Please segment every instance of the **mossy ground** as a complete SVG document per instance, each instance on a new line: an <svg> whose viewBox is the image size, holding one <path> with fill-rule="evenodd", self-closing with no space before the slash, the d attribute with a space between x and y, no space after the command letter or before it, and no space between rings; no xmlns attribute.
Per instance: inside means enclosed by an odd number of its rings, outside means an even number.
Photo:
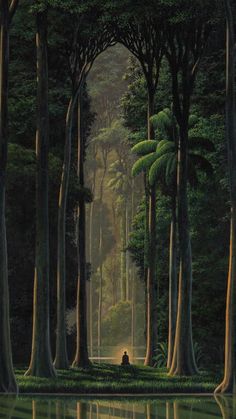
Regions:
<svg viewBox="0 0 236 419"><path fill-rule="evenodd" d="M166 393L212 393L220 381L220 377L212 373L203 372L193 377L169 377L166 370L139 366L122 367L118 365L104 364L94 364L87 369L71 369L58 371L57 378L52 379L28 377L23 376L26 369L16 369L16 375L19 386L20 393L47 393L102 394L143 394Z"/></svg>

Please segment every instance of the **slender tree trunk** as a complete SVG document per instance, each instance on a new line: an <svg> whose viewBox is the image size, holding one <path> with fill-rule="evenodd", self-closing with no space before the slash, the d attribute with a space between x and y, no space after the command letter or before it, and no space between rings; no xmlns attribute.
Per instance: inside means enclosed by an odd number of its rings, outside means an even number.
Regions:
<svg viewBox="0 0 236 419"><path fill-rule="evenodd" d="M188 205L187 188L187 164L188 142L188 124L184 124L180 129L180 144L178 168L178 215L179 235L180 257L179 287L178 294L178 303L177 318L174 350L171 368L170 369L170 375L192 375L197 373L197 369L194 354L192 336L192 318L191 314L192 298L192 258L190 237L189 228Z"/></svg>
<svg viewBox="0 0 236 419"><path fill-rule="evenodd" d="M231 210L230 252L229 257L229 265L227 291L226 310L225 350L225 354L224 377L222 382L216 389L216 393L231 393L236 394L236 306L236 110L235 87L236 72L235 67L236 63L235 54L236 37L235 32L235 26L232 5L230 0L225 0L225 5L227 25L227 53L226 76L226 123L228 150L228 160L230 188Z"/></svg>
<svg viewBox="0 0 236 419"><path fill-rule="evenodd" d="M55 377L55 372L52 361L50 342L49 311L49 228L48 205L48 151L49 133L48 122L49 118L48 111L48 73L47 50L47 10L37 14L37 34L36 38L37 52L37 78L38 82L37 91L37 122L36 145L36 159L37 163L36 182L36 245L35 266L34 289L33 322L32 348L30 365L26 375L45 377Z"/></svg>
<svg viewBox="0 0 236 419"><path fill-rule="evenodd" d="M102 214L100 213L100 223L99 238L100 236L99 245L99 292L98 313L98 357L100 357L101 353L102 335L101 337L102 323L102 311L103 291L103 267L102 256L103 242L102 221ZM101 210L100 208L100 212L103 212Z"/></svg>
<svg viewBox="0 0 236 419"><path fill-rule="evenodd" d="M121 301L126 301L127 299L127 270L126 261L127 263L126 256L126 250L125 252L126 244L126 207L122 210L121 217Z"/></svg>
<svg viewBox="0 0 236 419"><path fill-rule="evenodd" d="M148 258L147 281L147 339L145 363L146 366L153 366L153 358L155 354L155 350L157 347L157 291L156 268L156 186L149 189L149 203L148 226L148 236L147 240L148 246ZM150 121L150 117L154 114L154 93L152 89L149 89L148 98L148 139L154 139L154 131L153 126Z"/></svg>
<svg viewBox="0 0 236 419"><path fill-rule="evenodd" d="M147 115L148 133L148 140L151 140L155 138L155 132L153 124L152 124L150 119L154 114L155 110L155 92L153 88L152 87L148 87L148 110Z"/></svg>
<svg viewBox="0 0 236 419"><path fill-rule="evenodd" d="M107 170L107 154L105 153L103 157L104 168L100 186L100 200L99 221L99 292L98 313L98 357L100 357L100 354L102 342L102 337L101 333L102 329L102 317L103 283L103 259L102 261L103 254L102 256L103 248L103 241L102 220L102 210L103 194L104 182Z"/></svg>
<svg viewBox="0 0 236 419"><path fill-rule="evenodd" d="M93 230L93 218L94 204L94 200L93 198L93 202L91 202L89 214L89 229L90 233L89 242L89 257L91 269L90 283L89 292L89 332L90 352L90 356L93 357L93 288L92 261L93 259L92 254L92 250Z"/></svg>
<svg viewBox="0 0 236 419"><path fill-rule="evenodd" d="M77 219L77 229L78 235L77 240L78 262L78 278L77 301L77 331L76 352L75 359L73 363L73 367L86 367L90 365L88 354L87 337L87 306L86 283L86 222L85 199L82 193L82 196L79 200L79 205ZM77 175L79 179L79 184L82 191L84 188L84 145L85 141L84 134L84 128L82 123L83 119L82 108L83 110L83 101L82 90L78 102L78 150L77 171Z"/></svg>
<svg viewBox="0 0 236 419"><path fill-rule="evenodd" d="M130 288L129 284L130 270L130 265L129 254L127 248L128 243L129 239L129 212L128 203L126 199L125 210L125 216L126 222L125 220L126 225L126 229L125 246L126 266L126 301L129 301L130 297Z"/></svg>
<svg viewBox="0 0 236 419"><path fill-rule="evenodd" d="M1 13L0 56L0 392L14 393L17 392L17 386L14 375L12 360L12 356L10 334L9 297L8 280L7 244L6 235L5 204L6 175L7 157L8 131L8 79L9 57L9 9L8 0L2 0L0 8Z"/></svg>
<svg viewBox="0 0 236 419"><path fill-rule="evenodd" d="M149 253L147 285L147 343L145 363L146 366L153 366L153 359L157 345L157 295L156 272L156 188L155 186L151 188L150 194L149 215Z"/></svg>
<svg viewBox="0 0 236 419"><path fill-rule="evenodd" d="M170 369L172 361L173 355L175 336L176 323L177 307L177 230L176 207L176 195L172 199L172 216L170 232L170 239L169 262L169 319L168 342L168 353L167 368Z"/></svg>
<svg viewBox="0 0 236 419"><path fill-rule="evenodd" d="M135 322L136 318L135 309L136 302L135 277L135 271L134 264L132 264L131 269L131 343L132 349L133 361L134 363L135 351ZM134 179L132 179L132 183L131 188L132 186L131 201L131 229L132 227L132 221L134 217Z"/></svg>
<svg viewBox="0 0 236 419"><path fill-rule="evenodd" d="M89 235L90 233L89 240L89 257L91 268L90 284L89 291L90 289L89 296L89 333L90 351L90 355L92 358L93 354L93 274L92 276L93 268L93 227L94 209L94 205L96 186L96 171L97 173L96 166L93 172L93 201L91 202L89 214Z"/></svg>

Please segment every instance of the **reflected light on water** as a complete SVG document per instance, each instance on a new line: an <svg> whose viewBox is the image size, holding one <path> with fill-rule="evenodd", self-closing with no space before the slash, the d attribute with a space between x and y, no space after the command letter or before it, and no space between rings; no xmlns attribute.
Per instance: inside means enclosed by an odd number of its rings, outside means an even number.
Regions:
<svg viewBox="0 0 236 419"><path fill-rule="evenodd" d="M217 419L232 419L236 418L236 398L230 397L217 396L217 398L206 396L200 396L196 397L192 396L172 397L165 398L160 396L150 399L130 398L125 396L121 399L116 398L95 400L83 398L83 399L67 396L40 396L28 397L20 396L16 397L0 396L0 418L11 419L75 419L114 419L118 418L137 419Z"/></svg>

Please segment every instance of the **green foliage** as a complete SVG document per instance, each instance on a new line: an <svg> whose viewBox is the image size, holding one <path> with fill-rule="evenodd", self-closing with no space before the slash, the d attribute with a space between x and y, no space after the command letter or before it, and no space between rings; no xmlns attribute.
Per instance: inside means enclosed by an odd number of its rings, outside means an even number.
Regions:
<svg viewBox="0 0 236 419"><path fill-rule="evenodd" d="M155 152L153 153L151 153L142 157L135 162L132 168L132 176L136 176L142 172L150 168L152 164L156 161L157 157L157 153Z"/></svg>
<svg viewBox="0 0 236 419"><path fill-rule="evenodd" d="M155 349L156 354L154 358L153 359L155 362L154 367L157 368L162 368L166 367L167 363L168 353L168 344L165 342L160 342L158 345L156 351Z"/></svg>
<svg viewBox="0 0 236 419"><path fill-rule="evenodd" d="M155 140L144 140L146 141L137 142L139 143L134 146L133 146L131 150L132 152L142 156L145 154L148 154L156 151L157 143Z"/></svg>

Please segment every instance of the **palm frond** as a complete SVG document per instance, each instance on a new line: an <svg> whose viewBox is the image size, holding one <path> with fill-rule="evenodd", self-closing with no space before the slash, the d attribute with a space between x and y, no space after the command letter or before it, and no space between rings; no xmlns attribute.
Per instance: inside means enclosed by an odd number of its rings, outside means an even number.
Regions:
<svg viewBox="0 0 236 419"><path fill-rule="evenodd" d="M139 155L145 155L151 153L155 151L157 146L157 141L153 140L146 140L140 142L131 148L131 151Z"/></svg>
<svg viewBox="0 0 236 419"><path fill-rule="evenodd" d="M168 152L175 152L175 146L174 142L165 140L163 140L159 142L156 150L158 154L159 157L164 154Z"/></svg>
<svg viewBox="0 0 236 419"><path fill-rule="evenodd" d="M154 185L157 180L162 176L165 174L166 168L168 161L173 154L174 153L167 153L163 155L155 160L151 166L149 172L149 181L151 185Z"/></svg>
<svg viewBox="0 0 236 419"><path fill-rule="evenodd" d="M157 153L155 152L153 153L151 153L140 158L135 162L132 168L132 175L133 177L137 175L143 171L149 169L152 164L154 163L157 158Z"/></svg>
<svg viewBox="0 0 236 419"><path fill-rule="evenodd" d="M165 173L166 179L166 184L169 185L172 181L177 172L177 155L173 153L172 157L170 157L167 163L166 168L166 175Z"/></svg>

